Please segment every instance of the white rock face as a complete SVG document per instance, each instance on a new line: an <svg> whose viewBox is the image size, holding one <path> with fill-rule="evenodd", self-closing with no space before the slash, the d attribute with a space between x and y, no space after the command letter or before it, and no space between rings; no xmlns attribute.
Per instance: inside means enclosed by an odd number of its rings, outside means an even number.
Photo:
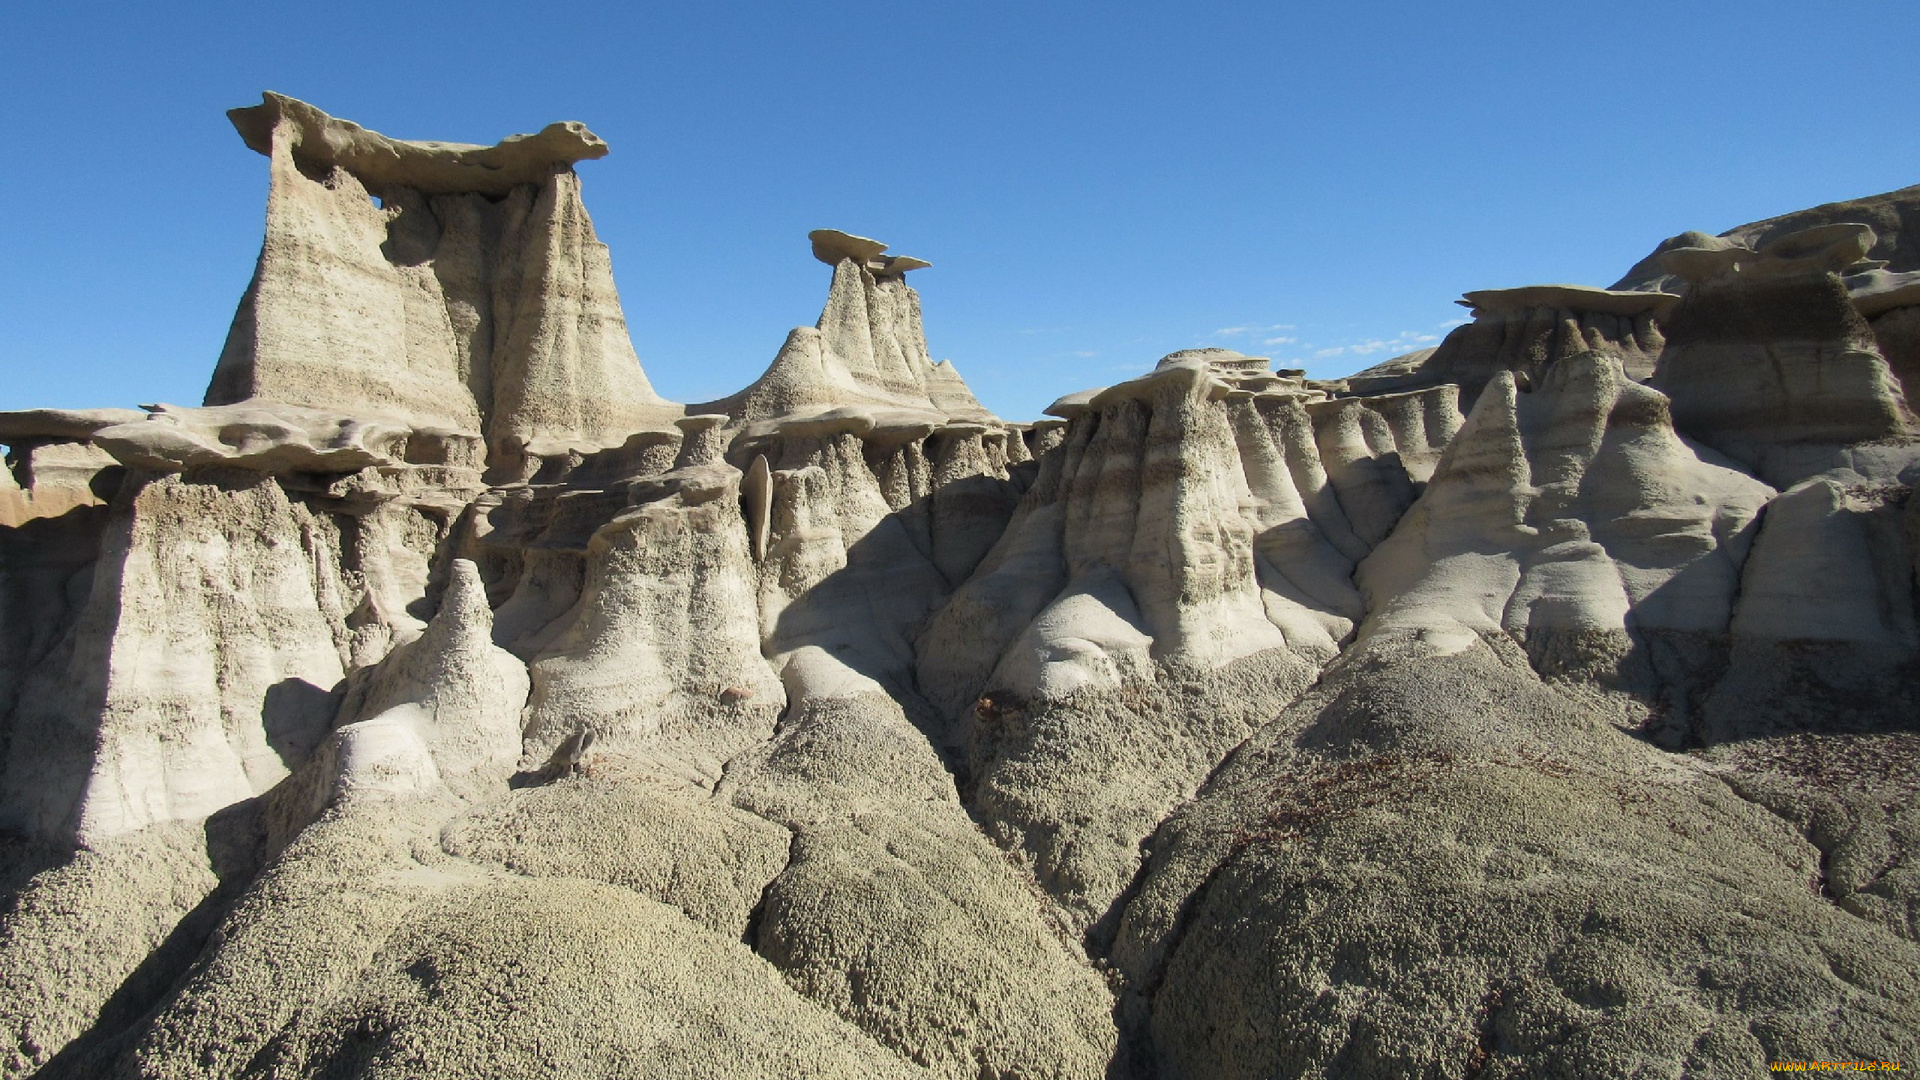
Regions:
<svg viewBox="0 0 1920 1080"><path fill-rule="evenodd" d="M632 350L605 247L595 236L570 163L605 153L605 145L577 125L556 125L541 135L491 148L398 142L332 118L302 103L270 94L264 106L234 112L236 127L271 162L267 225L261 256L207 393L207 405L226 405L253 399L392 416L418 424L487 435L501 467L519 468L518 455L573 445L595 448L616 445L636 428L669 421L682 410L655 395Z"/></svg>
<svg viewBox="0 0 1920 1080"><path fill-rule="evenodd" d="M270 479L246 474L234 481L191 484L165 477L124 492L106 529L87 604L76 621L66 688L26 696L30 719L18 715L6 777L17 821L35 833L71 835L89 843L166 821L199 818L268 790L317 743L333 713L331 692L343 676L342 656L315 591L313 559L300 540L316 533L317 524Z"/></svg>
<svg viewBox="0 0 1920 1080"><path fill-rule="evenodd" d="M31 834L98 840L159 822L198 818L267 791L303 762L325 734L338 706L336 691L349 668L379 660L394 641L417 635L421 623L406 608L425 588L432 547L444 536L445 523L401 501L332 514L305 497L294 499L270 476L234 470L186 477L146 475L126 483L105 520L88 592L79 595L71 624L46 661L27 674L6 769L11 819Z"/></svg>
<svg viewBox="0 0 1920 1080"><path fill-rule="evenodd" d="M1255 724L1298 694L1350 636L1365 610L1352 582L1353 560L1384 534L1459 421L1451 389L1372 402L1331 402L1259 360L1216 350L1172 355L1147 377L1054 405L1072 418L993 550L918 638L917 686L954 721L946 737L961 747L980 815L997 838L1023 852L1077 931L1100 933L1139 865L1141 842Z"/></svg>
<svg viewBox="0 0 1920 1080"><path fill-rule="evenodd" d="M556 620L561 626L531 658L534 692L528 712L529 767L537 767L564 739L590 728L605 746L649 746L678 760L678 768L711 789L727 759L768 733L784 701L780 684L760 651L753 568L738 504L739 473L724 464L687 470L676 495L620 512L592 534L585 556L586 571L578 600Z"/></svg>
<svg viewBox="0 0 1920 1080"><path fill-rule="evenodd" d="M808 237L832 275L819 323L795 331L752 387L691 412L651 394L571 167L606 148L577 123L486 145L402 142L276 95L232 118L271 167L266 242L205 406L4 413L0 483L0 1077L894 1076L1059 1078L1752 1075L1771 1061L1920 1057L1920 620L1920 435L1907 400L1920 343L1902 216L1920 188L1664 245L1630 289L1551 285L1468 293L1476 318L1432 352L1326 382L1224 349L1183 349L1137 380L1062 396L1032 425L995 418L927 347L911 258L834 229Z"/></svg>
<svg viewBox="0 0 1920 1080"><path fill-rule="evenodd" d="M1357 578L1368 599L1368 632L1412 631L1443 649L1468 648L1489 633L1508 632L1524 643L1558 633L1726 632L1756 518L1774 491L1710 452L1687 444L1673 431L1668 402L1657 392L1628 379L1616 357L1589 352L1560 361L1527 393L1518 392L1511 374L1496 376L1446 453L1428 486L1391 536L1361 564Z"/></svg>
<svg viewBox="0 0 1920 1080"><path fill-rule="evenodd" d="M529 676L521 660L491 642L491 615L476 565L468 560L455 560L438 611L420 636L399 646L346 693L334 730L287 792L287 811L309 821L330 805L387 802L430 795L442 787L472 800L499 794L521 754L522 712L528 696Z"/></svg>

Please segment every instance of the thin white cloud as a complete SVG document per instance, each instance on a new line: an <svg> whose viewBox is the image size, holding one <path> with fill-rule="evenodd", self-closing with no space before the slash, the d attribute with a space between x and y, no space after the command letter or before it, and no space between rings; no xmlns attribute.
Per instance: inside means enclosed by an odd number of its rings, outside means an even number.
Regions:
<svg viewBox="0 0 1920 1080"><path fill-rule="evenodd" d="M1315 359L1324 360L1343 356L1366 357L1382 353L1397 355L1430 346L1439 340L1437 335L1404 330L1391 337L1365 339L1324 348L1317 348L1310 343L1302 347L1310 351Z"/></svg>
<svg viewBox="0 0 1920 1080"><path fill-rule="evenodd" d="M1220 328L1212 332L1211 337L1229 337L1253 334L1270 333L1281 331L1287 331L1296 329L1295 324L1250 324Z"/></svg>
<svg viewBox="0 0 1920 1080"><path fill-rule="evenodd" d="M1261 344L1269 346L1292 344L1297 343L1297 338L1288 336L1280 336L1264 339Z"/></svg>

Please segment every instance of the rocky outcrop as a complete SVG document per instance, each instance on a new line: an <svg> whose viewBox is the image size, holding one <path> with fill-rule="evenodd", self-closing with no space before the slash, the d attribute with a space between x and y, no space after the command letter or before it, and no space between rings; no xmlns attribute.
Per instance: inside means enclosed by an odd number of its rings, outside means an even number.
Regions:
<svg viewBox="0 0 1920 1080"><path fill-rule="evenodd" d="M1063 396L1034 424L1002 422L927 348L912 259L833 229L808 238L832 274L824 310L748 389L689 411L646 390L571 167L605 148L577 124L484 146L398 142L273 95L234 123L272 163L267 241L206 406L0 413L0 1046L0 1077L739 1076L1105 1077L1749 1075L1772 1060L1900 1060L1920 1054L1920 767L1920 434L1907 401L1920 303L1877 208L1662 245L1663 292L1547 285L1467 294L1476 316L1433 351L1327 382L1225 349L1181 350L1138 379Z"/></svg>
<svg viewBox="0 0 1920 1080"><path fill-rule="evenodd" d="M1873 238L1863 257L1882 262L1896 273L1920 270L1920 244L1913 242L1920 234L1920 185L1886 193L1831 203L1735 227L1716 238L1696 231L1667 239L1626 273L1611 289L1675 291L1685 286L1685 277L1663 264L1662 255L1671 249L1700 246L1702 240L1716 239L1757 251L1787 234L1838 224L1863 224L1873 231Z"/></svg>
<svg viewBox="0 0 1920 1080"><path fill-rule="evenodd" d="M927 348L918 293L907 284L906 273L932 264L909 257L884 255L886 244L834 230L816 230L809 235L816 258L835 268L826 304L815 326L793 329L767 372L747 388L729 397L696 407L698 411L726 414L736 422L768 428L785 420L854 413L897 416L896 422L933 421L999 422L977 401L948 360L934 365Z"/></svg>
<svg viewBox="0 0 1920 1080"><path fill-rule="evenodd" d="M1669 404L1659 393L1630 380L1617 356L1591 352L1564 359L1528 392L1520 393L1511 374L1496 377L1451 445L1421 498L1359 569L1357 580L1368 597L1368 633L1410 632L1439 649L1467 648L1488 634L1508 633L1546 665L1597 661L1609 650L1622 657L1632 648L1632 633L1726 633L1755 520L1774 491L1718 457L1687 445L1674 431Z"/></svg>
<svg viewBox="0 0 1920 1080"><path fill-rule="evenodd" d="M1421 462L1458 425L1450 388L1427 401L1334 402L1256 359L1218 349L1174 353L1143 379L1057 402L1051 411L1070 417L1061 444L1042 457L1038 475L991 553L918 638L917 684L951 721L946 736L962 757L976 812L996 837L1024 855L1078 933L1107 935L1151 829L1258 723L1299 694L1348 639L1365 608L1351 581L1353 565L1388 528L1388 478L1411 500Z"/></svg>
<svg viewBox="0 0 1920 1080"><path fill-rule="evenodd" d="M1513 372L1529 379L1541 377L1550 366L1567 357L1597 349L1617 356L1628 375L1638 380L1649 376L1664 344L1660 321L1676 296L1655 291L1619 291L1567 285L1540 285L1517 288L1468 292L1460 303L1473 313L1473 321L1453 329L1437 348L1418 358L1397 358L1392 367L1375 368L1347 380L1354 393L1376 394L1450 384L1458 385L1462 404L1470 408L1483 388L1501 371Z"/></svg>
<svg viewBox="0 0 1920 1080"><path fill-rule="evenodd" d="M521 661L491 643L491 616L476 566L469 560L455 560L439 610L420 636L399 646L377 667L361 669L359 680L348 686L331 734L316 749L299 776L275 791L276 828L289 837L329 808L419 798L441 788L470 799L483 799L505 785L522 751L522 710L528 695L528 673Z"/></svg>
<svg viewBox="0 0 1920 1080"><path fill-rule="evenodd" d="M170 820L196 819L266 792L305 759L326 732L337 706L333 693L348 669L380 660L395 641L417 636L422 622L408 610L422 598L447 521L436 509L390 501L377 508L328 509L324 500L289 492L270 476L237 470L212 470L183 475L131 477L106 513L86 581L62 619L35 635L49 651L22 672L2 804L11 825L30 835L94 841Z"/></svg>
<svg viewBox="0 0 1920 1080"><path fill-rule="evenodd" d="M88 441L93 432L144 418L145 412L124 409L74 410L39 409L0 414L0 444L7 445L6 468L0 471L0 525L16 528L35 518L60 518L76 508L105 505L117 490L126 472L115 458Z"/></svg>
<svg viewBox="0 0 1920 1080"><path fill-rule="evenodd" d="M267 92L260 105L230 110L227 114L249 149L272 158L276 142L284 142L301 165L322 172L338 167L352 173L375 195L402 187L428 195L473 193L502 198L518 186L543 184L556 167L567 168L580 161L605 157L609 146L578 122L553 123L535 135L512 135L492 146L441 142L417 142L392 139L283 95Z"/></svg>
<svg viewBox="0 0 1920 1080"><path fill-rule="evenodd" d="M1920 391L1920 271L1895 272L1881 267L1845 273L1843 280L1855 310L1868 320L1877 345L1911 410L1913 396Z"/></svg>
<svg viewBox="0 0 1920 1080"><path fill-rule="evenodd" d="M1499 1066L1533 1075L1584 1075L1652 1059L1707 1074L1830 1048L1906 1043L1916 1002L1879 984L1830 977L1829 965L1877 964L1914 946L1893 888L1838 909L1817 879L1823 855L1747 797L1756 784L1806 821L1809 787L1785 803L1778 770L1725 754L1670 755L1622 730L1694 723L1696 739L1754 738L1756 728L1716 729L1724 701L1796 696L1778 680L1757 696L1742 651L1782 633L1757 582L1815 581L1760 554L1775 543L1862 567L1872 561L1812 544L1798 495L1782 495L1676 434L1667 400L1627 378L1618 357L1591 353L1562 359L1526 392L1506 373L1490 382L1415 506L1357 570L1369 611L1356 639L1306 696L1251 736L1154 837L1145 875L1123 914L1112 949L1139 1066L1166 1075L1253 1076L1349 1068L1364 1076ZM1856 843L1899 861L1898 826L1874 821ZM1733 649L1733 667L1698 662L1715 646ZM1871 910L1902 927L1858 919L1848 910ZM1732 875L1699 875L1701 865L1741 867ZM1856 608L1837 623L1865 626ZM1817 623L1787 631L1817 637Z"/></svg>
<svg viewBox="0 0 1920 1080"><path fill-rule="evenodd" d="M269 94L263 105L231 114L248 145L270 158L266 240L207 393L207 405L227 405L258 398L487 435L497 467L514 474L527 467L523 458L574 445L595 448L617 444L636 428L669 421L682 411L654 394L633 352L611 275L611 263L585 212L572 162L605 154L605 144L577 124L559 125L488 148L391 140L291 99Z"/></svg>
<svg viewBox="0 0 1920 1080"><path fill-rule="evenodd" d="M1720 244L1669 249L1662 261L1689 279L1688 292L1668 318L1669 339L1651 383L1671 397L1679 429L1733 456L1770 483L1783 488L1829 468L1844 468L1861 475L1893 478L1916 460L1915 420L1868 324L1856 309L1838 272L1857 263L1873 243L1873 234L1862 225L1836 225L1790 234L1759 251Z"/></svg>

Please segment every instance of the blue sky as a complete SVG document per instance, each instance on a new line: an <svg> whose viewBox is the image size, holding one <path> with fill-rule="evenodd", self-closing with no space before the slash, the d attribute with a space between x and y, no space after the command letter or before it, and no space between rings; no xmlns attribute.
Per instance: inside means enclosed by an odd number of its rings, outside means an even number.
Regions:
<svg viewBox="0 0 1920 1080"><path fill-rule="evenodd" d="M258 249L267 168L233 133L223 113L274 88L396 137L485 142L561 119L581 119L613 145L610 157L581 165L588 207L608 244L636 345L655 386L676 401L710 400L764 371L788 328L816 318L829 272L809 256L805 232L822 225L874 236L935 264L917 275L934 356L952 359L989 407L1028 419L1061 393L1125 379L1173 349L1218 343L1336 376L1435 341L1464 313L1451 302L1464 290L1547 282L1608 284L1662 238L1920 182L1913 52L1920 11L1914 3L1293 3L373 4L11 4L0 15L0 109L10 146L0 157L0 408L198 402Z"/></svg>

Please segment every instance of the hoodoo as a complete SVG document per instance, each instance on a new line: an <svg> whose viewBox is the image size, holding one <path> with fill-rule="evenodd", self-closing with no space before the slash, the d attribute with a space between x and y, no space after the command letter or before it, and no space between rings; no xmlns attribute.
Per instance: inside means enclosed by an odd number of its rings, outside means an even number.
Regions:
<svg viewBox="0 0 1920 1080"><path fill-rule="evenodd" d="M616 445L635 429L669 423L683 411L655 395L631 346L605 246L595 236L572 165L607 154L607 145L578 123L559 124L488 147L391 139L271 92L261 104L229 113L246 144L270 160L266 234L260 258L207 391L206 405L222 405L257 399L400 419L411 424L487 435L492 465L509 473L528 467L524 456Z"/></svg>
<svg viewBox="0 0 1920 1080"><path fill-rule="evenodd" d="M1920 1059L1920 596L1920 427L1909 400L1920 365L1920 187L1667 242L1611 289L1550 284L1466 293L1474 317L1437 347L1334 381L1223 349L1181 349L1129 382L1066 393L1033 424L997 418L929 347L913 277L931 264L837 229L808 234L828 291L817 323L791 331L750 387L690 408L659 399L642 373L574 167L608 148L579 123L481 145L394 140L274 93L229 115L269 168L265 240L203 405L0 413L0 1077L997 1077L1066 1078L1752 1076L1772 1061Z"/></svg>
<svg viewBox="0 0 1920 1080"><path fill-rule="evenodd" d="M949 360L934 364L926 342L918 293L907 284L906 273L931 266L925 260L884 254L887 244L827 228L809 233L814 256L834 269L827 300L816 326L793 329L768 371L740 393L698 408L762 426L809 416L892 418L895 423L1000 422L978 403Z"/></svg>

